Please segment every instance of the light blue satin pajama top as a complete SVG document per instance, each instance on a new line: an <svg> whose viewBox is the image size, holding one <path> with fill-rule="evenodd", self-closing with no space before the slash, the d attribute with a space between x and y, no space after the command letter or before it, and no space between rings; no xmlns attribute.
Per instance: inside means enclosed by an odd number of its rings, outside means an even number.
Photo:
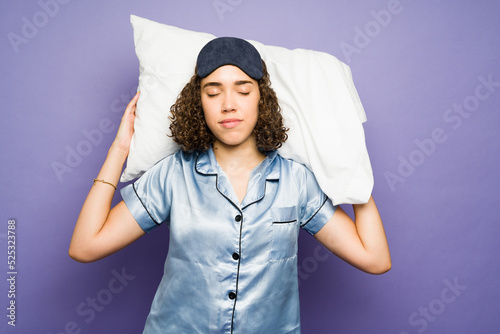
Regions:
<svg viewBox="0 0 500 334"><path fill-rule="evenodd" d="M141 228L147 232L165 222L170 228L169 249L164 268L164 274L156 293L144 330L147 334L172 333L202 333L257 333L261 334L300 333L299 297L297 271L297 252L299 228L303 228L311 234L316 234L332 216L336 208L321 190L313 174L303 165L283 158L275 152L269 153L264 161L253 170L250 176L245 198L240 204L231 185L215 158L213 150L189 153L180 151L160 161L137 181L121 190L122 197Z"/></svg>

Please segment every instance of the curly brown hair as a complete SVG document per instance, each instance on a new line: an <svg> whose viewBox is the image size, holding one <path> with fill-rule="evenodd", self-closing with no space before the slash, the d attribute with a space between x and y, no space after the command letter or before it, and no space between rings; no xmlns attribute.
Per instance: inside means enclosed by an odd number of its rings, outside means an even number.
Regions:
<svg viewBox="0 0 500 334"><path fill-rule="evenodd" d="M195 68L195 73L180 93L175 103L170 109L170 135L177 144L181 145L181 149L185 151L206 150L215 142L215 137L207 125L205 120L201 102L201 78L198 76ZM256 141L257 147L263 151L270 151L281 147L288 137L286 133L289 129L284 127L282 113L275 92L271 87L271 83L265 62L263 60L263 77L258 80L260 95L258 120L253 131Z"/></svg>

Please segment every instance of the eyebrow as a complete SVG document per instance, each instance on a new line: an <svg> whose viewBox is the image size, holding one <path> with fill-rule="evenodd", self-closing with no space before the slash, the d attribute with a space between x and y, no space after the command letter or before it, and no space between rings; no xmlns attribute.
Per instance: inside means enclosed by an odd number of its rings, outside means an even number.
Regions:
<svg viewBox="0 0 500 334"><path fill-rule="evenodd" d="M202 88L203 89L205 89L207 87L218 87L223 85L219 82L209 82L205 84L204 84ZM248 84L254 84L252 81L248 80L239 80L235 82L234 85L238 86Z"/></svg>
<svg viewBox="0 0 500 334"><path fill-rule="evenodd" d="M252 84L253 86L253 82L248 80L239 80L241 81L237 81L236 80L235 85L237 85Z"/></svg>

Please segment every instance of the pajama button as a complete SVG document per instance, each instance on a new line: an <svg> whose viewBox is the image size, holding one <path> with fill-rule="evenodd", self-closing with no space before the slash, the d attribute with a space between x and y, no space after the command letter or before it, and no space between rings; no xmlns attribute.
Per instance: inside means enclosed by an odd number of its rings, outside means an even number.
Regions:
<svg viewBox="0 0 500 334"><path fill-rule="evenodd" d="M238 260L240 258L239 254L235 252L235 253L232 254L232 258L235 260Z"/></svg>
<svg viewBox="0 0 500 334"><path fill-rule="evenodd" d="M235 217L235 221L238 222L240 222L242 220L242 216L240 215L236 215Z"/></svg>
<svg viewBox="0 0 500 334"><path fill-rule="evenodd" d="M230 298L228 299L234 300L236 298L236 294L234 292L230 292L228 296Z"/></svg>

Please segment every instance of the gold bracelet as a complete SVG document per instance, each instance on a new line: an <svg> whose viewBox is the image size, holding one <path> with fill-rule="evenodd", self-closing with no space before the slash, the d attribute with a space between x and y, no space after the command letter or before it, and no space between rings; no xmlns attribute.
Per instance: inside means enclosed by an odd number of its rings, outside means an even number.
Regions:
<svg viewBox="0 0 500 334"><path fill-rule="evenodd" d="M112 188L113 186L116 191L117 189L117 187L113 184L109 182L99 179L94 179L94 185L97 182L101 182L112 186Z"/></svg>

